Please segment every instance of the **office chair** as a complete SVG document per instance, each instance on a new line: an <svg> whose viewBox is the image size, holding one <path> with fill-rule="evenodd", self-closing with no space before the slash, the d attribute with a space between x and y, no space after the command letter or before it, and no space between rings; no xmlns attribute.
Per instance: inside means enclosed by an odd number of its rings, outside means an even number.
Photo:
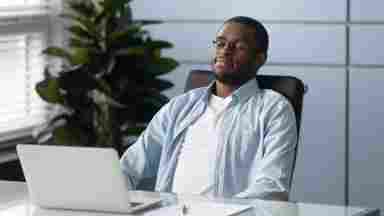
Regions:
<svg viewBox="0 0 384 216"><path fill-rule="evenodd" d="M295 156L293 164L292 173L290 181L290 189L292 185L292 180L296 164L296 160L298 148L300 127L302 110L303 101L303 97L307 90L307 86L300 80L294 77L290 76L264 75L257 75L256 78L261 89L271 89L285 96L292 105L295 113L297 130L298 138L296 147L295 152ZM212 71L204 70L192 70L188 75L184 91L187 91L196 88L206 86L214 79L214 74Z"/></svg>

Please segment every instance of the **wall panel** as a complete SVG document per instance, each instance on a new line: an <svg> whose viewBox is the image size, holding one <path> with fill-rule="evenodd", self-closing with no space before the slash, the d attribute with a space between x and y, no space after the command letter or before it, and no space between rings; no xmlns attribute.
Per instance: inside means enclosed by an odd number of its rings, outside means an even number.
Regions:
<svg viewBox="0 0 384 216"><path fill-rule="evenodd" d="M384 5L384 1L382 0L350 0L351 2L351 20L359 22L360 21L383 21L384 19L384 15L383 11Z"/></svg>
<svg viewBox="0 0 384 216"><path fill-rule="evenodd" d="M270 40L269 63L276 63L335 64L345 64L345 27L341 26L333 26L329 27L323 26L297 25L270 24L266 26L270 35ZM152 34L154 38L166 39L173 42L175 47L163 53L169 55L180 61L191 61L204 62L208 63L214 53L212 43L221 24L201 23L163 23L165 24L155 25L147 28Z"/></svg>
<svg viewBox="0 0 384 216"><path fill-rule="evenodd" d="M376 25L374 26L352 26L351 31L350 50L351 48L351 64L380 65L384 65L384 25Z"/></svg>
<svg viewBox="0 0 384 216"><path fill-rule="evenodd" d="M341 21L345 20L346 9L346 1L322 0L292 0L288 1L284 0L272 0L260 2L249 0L238 1L232 0L209 0L211 1L199 0L192 1L186 0L163 0L161 1L132 1L132 7L134 12L134 16L139 19L143 18L169 20L224 20L230 17L241 15L254 17L258 19L269 20L302 20Z"/></svg>
<svg viewBox="0 0 384 216"><path fill-rule="evenodd" d="M281 24L267 25L270 32L270 57L269 62L274 63L293 63L316 64L345 64L345 26L339 26L307 25Z"/></svg>
<svg viewBox="0 0 384 216"><path fill-rule="evenodd" d="M384 179L384 173L382 168L384 151L384 117L383 113L384 107L384 97L383 93L384 73L384 69L367 69L355 68L351 70L350 95L351 95L350 104L350 167L349 172L350 181L349 188L351 205L374 207L380 207L384 212L384 198L383 200L384 189L383 185Z"/></svg>

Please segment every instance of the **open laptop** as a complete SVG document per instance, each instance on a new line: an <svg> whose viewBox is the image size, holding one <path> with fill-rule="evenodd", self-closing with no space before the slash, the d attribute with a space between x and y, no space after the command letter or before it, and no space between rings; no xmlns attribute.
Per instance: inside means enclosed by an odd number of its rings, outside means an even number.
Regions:
<svg viewBox="0 0 384 216"><path fill-rule="evenodd" d="M43 208L98 211L122 213L133 213L158 204L160 203L161 199L151 199L144 201L136 202L134 197L130 197L129 190L132 188L128 184L120 168L119 158L117 152L111 148L78 147L46 145L18 144L17 151L26 180L31 201L36 205Z"/></svg>

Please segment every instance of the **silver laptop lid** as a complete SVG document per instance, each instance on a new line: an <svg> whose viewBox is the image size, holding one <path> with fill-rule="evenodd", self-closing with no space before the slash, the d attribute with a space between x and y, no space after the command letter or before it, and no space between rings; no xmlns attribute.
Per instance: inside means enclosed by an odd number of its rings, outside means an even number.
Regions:
<svg viewBox="0 0 384 216"><path fill-rule="evenodd" d="M121 171L118 154L113 148L100 148L38 145L18 144L17 151L27 183L31 201L39 206L47 208L56 208L82 210L90 210L120 212L126 212L130 210L129 188Z"/></svg>

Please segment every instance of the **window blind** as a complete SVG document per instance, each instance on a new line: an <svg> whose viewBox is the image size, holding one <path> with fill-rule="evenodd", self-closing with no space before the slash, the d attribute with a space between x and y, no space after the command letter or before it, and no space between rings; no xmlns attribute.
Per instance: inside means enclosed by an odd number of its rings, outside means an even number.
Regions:
<svg viewBox="0 0 384 216"><path fill-rule="evenodd" d="M44 5L48 5L49 1L50 0L0 0L0 6L3 7L21 6L25 6L34 5L39 6Z"/></svg>
<svg viewBox="0 0 384 216"><path fill-rule="evenodd" d="M36 83L43 79L43 73L46 61L41 52L47 45L49 41L49 31L50 25L48 21L47 10L48 0L0 0L0 86L0 142L31 134L34 126L40 124L45 120L46 114L45 108L46 104L39 98L34 89Z"/></svg>

